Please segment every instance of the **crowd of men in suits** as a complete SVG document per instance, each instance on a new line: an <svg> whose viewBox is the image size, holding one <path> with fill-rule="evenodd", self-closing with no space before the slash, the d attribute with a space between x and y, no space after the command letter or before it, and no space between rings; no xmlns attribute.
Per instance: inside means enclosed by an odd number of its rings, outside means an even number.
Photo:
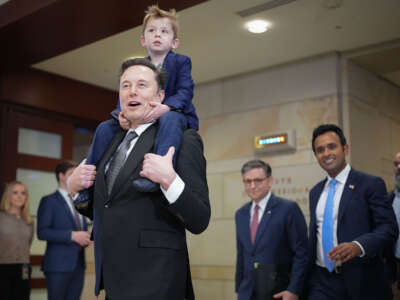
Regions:
<svg viewBox="0 0 400 300"><path fill-rule="evenodd" d="M163 300L180 299L194 299L185 234L186 229L197 235L207 228L211 216L206 175L206 165L201 138L194 129L186 129L175 167L172 163L173 148L164 156L150 154L157 130L157 123L143 124L142 119L148 103L163 100L159 69L146 59L134 59L123 63L120 81L130 87L126 93L120 92L121 106L132 127L127 131L121 129L111 142L97 168L91 165L65 166L56 172L60 187L56 193L42 199L38 215L38 237L48 242L43 266L49 286L49 296L54 291L73 290L76 296L65 296L65 299L78 299L82 290L84 263L83 248L89 244L86 219L76 216L68 192L73 196L82 190L94 185L91 201L93 208L93 237L95 248L96 282L96 295L103 288L106 292L106 299L118 300L153 299ZM295 202L271 194L273 180L271 167L262 160L252 160L243 165L241 172L245 190L251 201L236 211L237 259L235 287L239 300L283 299L288 300L305 299L316 300L333 299L372 300L392 298L391 283L395 276L388 268L389 262L397 262L393 250L398 237L398 228L393 208L400 204L400 153L395 157L396 189L390 203L383 179L355 170L346 163L349 146L341 129L337 125L327 124L315 128L312 138L312 149L319 164L328 176L311 189L309 203L310 217L309 232L302 212ZM154 193L142 193L133 188L130 182L141 175L160 185L161 189ZM113 159L123 149L124 158L111 185L108 174L114 168ZM59 291L52 299L59 299Z"/></svg>

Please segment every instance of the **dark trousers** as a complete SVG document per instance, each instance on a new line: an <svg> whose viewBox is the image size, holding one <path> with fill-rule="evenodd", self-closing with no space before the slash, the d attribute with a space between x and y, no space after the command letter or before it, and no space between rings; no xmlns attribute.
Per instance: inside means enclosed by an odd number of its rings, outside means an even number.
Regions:
<svg viewBox="0 0 400 300"><path fill-rule="evenodd" d="M309 279L309 289L308 300L362 300L360 299L352 299L349 294L347 290L345 282L342 274L338 274L334 272L330 272L325 268L320 267L315 265L313 270Z"/></svg>
<svg viewBox="0 0 400 300"><path fill-rule="evenodd" d="M48 294L48 300L79 300L83 289L84 281L84 275L85 271L83 267L79 266L72 272L45 272Z"/></svg>
<svg viewBox="0 0 400 300"><path fill-rule="evenodd" d="M0 264L0 300L29 300L30 296L31 284L31 269L28 265L28 274L23 278L23 264Z"/></svg>
<svg viewBox="0 0 400 300"><path fill-rule="evenodd" d="M154 153L160 155L165 155L168 151L169 147L173 146L175 149L175 154L173 158L173 163L175 167L176 155L181 145L183 137L183 133L187 126L187 119L182 113L171 111L161 116L159 120L159 128L155 142Z"/></svg>

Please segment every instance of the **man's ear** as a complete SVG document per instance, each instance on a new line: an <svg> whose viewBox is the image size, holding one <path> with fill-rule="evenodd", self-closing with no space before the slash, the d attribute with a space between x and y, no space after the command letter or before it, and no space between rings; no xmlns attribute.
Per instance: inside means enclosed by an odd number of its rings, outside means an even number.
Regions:
<svg viewBox="0 0 400 300"><path fill-rule="evenodd" d="M172 41L172 49L174 49L178 48L179 44L179 40L180 39L176 38Z"/></svg>
<svg viewBox="0 0 400 300"><path fill-rule="evenodd" d="M157 98L156 100L160 103L162 103L164 99L165 95L165 91L162 89L160 89L157 94Z"/></svg>
<svg viewBox="0 0 400 300"><path fill-rule="evenodd" d="M343 147L343 148L345 155L348 155L349 151L349 145L347 144L346 143Z"/></svg>

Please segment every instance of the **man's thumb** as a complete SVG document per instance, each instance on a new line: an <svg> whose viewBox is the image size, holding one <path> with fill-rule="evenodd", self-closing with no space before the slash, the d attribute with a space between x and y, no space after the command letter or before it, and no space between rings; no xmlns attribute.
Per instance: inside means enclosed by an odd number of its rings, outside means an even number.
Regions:
<svg viewBox="0 0 400 300"><path fill-rule="evenodd" d="M86 157L85 160L84 158L80 164L81 165L85 165L86 163Z"/></svg>
<svg viewBox="0 0 400 300"><path fill-rule="evenodd" d="M173 155L174 157L175 149L173 146L171 146L165 156L166 157L170 159L172 162Z"/></svg>

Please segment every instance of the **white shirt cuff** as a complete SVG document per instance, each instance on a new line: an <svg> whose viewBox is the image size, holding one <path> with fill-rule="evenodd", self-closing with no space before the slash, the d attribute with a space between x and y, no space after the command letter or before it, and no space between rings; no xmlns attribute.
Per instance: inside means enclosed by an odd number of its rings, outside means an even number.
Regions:
<svg viewBox="0 0 400 300"><path fill-rule="evenodd" d="M166 190L161 186L160 186L163 193L169 203L172 204L177 201L178 197L179 198L183 191L185 186L185 184L178 174L177 173L176 177L169 187L168 190Z"/></svg>
<svg viewBox="0 0 400 300"><path fill-rule="evenodd" d="M355 241L352 242L355 243L360 247L360 248L362 252L362 254L358 257L362 257L365 256L365 251L361 244L359 242Z"/></svg>

